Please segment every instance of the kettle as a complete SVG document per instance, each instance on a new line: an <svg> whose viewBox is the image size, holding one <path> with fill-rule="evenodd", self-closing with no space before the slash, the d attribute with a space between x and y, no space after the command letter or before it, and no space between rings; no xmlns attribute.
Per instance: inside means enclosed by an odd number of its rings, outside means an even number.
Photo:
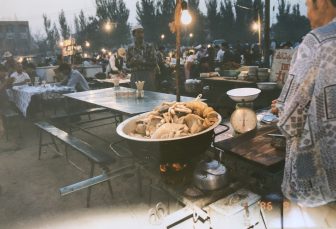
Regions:
<svg viewBox="0 0 336 229"><path fill-rule="evenodd" d="M220 189L228 184L229 178L228 180L227 170L223 164L216 160L204 161L203 159L196 167L193 174L193 179L194 185L198 188L202 190L209 191Z"/></svg>

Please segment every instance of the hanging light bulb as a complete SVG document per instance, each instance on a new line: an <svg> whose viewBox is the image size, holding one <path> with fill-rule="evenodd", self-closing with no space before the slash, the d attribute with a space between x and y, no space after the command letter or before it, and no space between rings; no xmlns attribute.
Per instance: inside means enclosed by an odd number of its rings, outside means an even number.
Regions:
<svg viewBox="0 0 336 229"><path fill-rule="evenodd" d="M258 22L254 22L251 27L254 32L258 32L260 26Z"/></svg>
<svg viewBox="0 0 336 229"><path fill-rule="evenodd" d="M182 24L187 25L191 23L192 19L192 18L187 8L187 4L186 1L182 1L181 6L182 10L181 19Z"/></svg>
<svg viewBox="0 0 336 229"><path fill-rule="evenodd" d="M110 32L112 30L112 26L111 22L107 21L109 22L107 22L104 24L104 28L106 32Z"/></svg>

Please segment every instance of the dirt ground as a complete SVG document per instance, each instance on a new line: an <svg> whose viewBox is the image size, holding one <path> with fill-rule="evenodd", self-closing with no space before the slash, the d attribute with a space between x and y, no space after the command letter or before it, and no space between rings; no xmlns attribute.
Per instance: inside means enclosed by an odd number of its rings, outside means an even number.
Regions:
<svg viewBox="0 0 336 229"><path fill-rule="evenodd" d="M106 183L99 184L93 187L91 202L91 207L86 209L86 189L78 191L64 197L60 197L59 188L86 179L89 172L89 162L77 152L71 150L70 159L84 169L85 173L80 171L67 162L64 156L57 155L52 147L44 147L41 160L38 160L38 132L32 121L25 119L20 120L11 125L8 142L4 136L0 138L0 229L68 229L81 228L85 229L100 228L104 229L119 228L163 228L162 224L153 224L149 223L148 211L160 201L167 205L168 195L153 189L152 203L148 203L149 181L143 180L143 196L138 196L136 177L131 172L112 180L114 199L110 196ZM314 209L304 209L292 204L290 208L284 211L285 228L336 228L336 204ZM115 125L111 124L90 129L96 134L112 142L118 139L115 129ZM83 132L74 132L75 136L81 138L96 148L112 153L109 149L109 144L95 138ZM268 224L268 228L280 228L279 211L272 211L265 214ZM190 219L172 228L210 228L208 222L203 223L198 221L195 225ZM170 213L182 208L182 206L170 198ZM58 142L62 153L65 148ZM127 159L121 163L128 163ZM23 136L19 135L20 129ZM100 171L96 169L96 175ZM118 162L112 166L117 166Z"/></svg>
<svg viewBox="0 0 336 229"><path fill-rule="evenodd" d="M89 163L83 156L74 151L70 151L70 159L85 170L85 174L66 162L65 157L57 155L52 147L44 147L41 160L38 160L38 132L31 121L24 120L19 124L12 126L9 133L9 142L3 136L0 141L0 229L15 228L15 229L44 228L112 228L157 228L161 225L151 225L148 221L148 210L158 202L167 200L163 193L154 191L152 204L149 204L147 195L149 186L144 182L144 194L141 198L137 192L136 177L131 174L127 174L112 180L114 199L110 196L106 183L99 184L93 187L90 208L86 208L86 189L61 197L59 192L60 188L87 178L89 171ZM111 124L91 130L95 133L112 140L116 138L115 127ZM87 134L76 132L76 135L98 148L108 151L107 145ZM171 210L180 208L179 204L171 203ZM64 147L58 142L61 149L64 153ZM22 137L19 136L19 128L22 132ZM96 168L96 174L101 171Z"/></svg>

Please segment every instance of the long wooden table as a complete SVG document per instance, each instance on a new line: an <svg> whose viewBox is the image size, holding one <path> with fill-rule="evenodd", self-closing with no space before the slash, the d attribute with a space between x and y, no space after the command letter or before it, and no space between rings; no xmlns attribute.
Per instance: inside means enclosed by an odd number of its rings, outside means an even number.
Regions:
<svg viewBox="0 0 336 229"><path fill-rule="evenodd" d="M104 107L123 114L131 116L142 113L147 112L152 110L163 102L176 101L176 96L171 94L149 91L144 91L144 98L136 98L135 93L135 89L123 87L116 88L114 87L112 88L101 89L67 94L65 96L72 99L77 100L99 106ZM195 98L189 97L181 96L181 101L189 101Z"/></svg>

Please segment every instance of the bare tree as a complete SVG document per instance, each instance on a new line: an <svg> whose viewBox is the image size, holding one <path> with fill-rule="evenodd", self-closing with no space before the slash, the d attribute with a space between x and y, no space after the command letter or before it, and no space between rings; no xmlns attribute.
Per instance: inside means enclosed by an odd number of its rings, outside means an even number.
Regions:
<svg viewBox="0 0 336 229"><path fill-rule="evenodd" d="M61 10L61 11L58 18L59 20L60 31L63 39L68 39L70 36L70 28L67 22L64 11L65 10Z"/></svg>
<svg viewBox="0 0 336 229"><path fill-rule="evenodd" d="M50 52L54 53L57 43L59 39L59 34L55 22L52 27L51 22L51 21L47 16L46 14L43 14L43 20L44 28L46 35L46 44Z"/></svg>

